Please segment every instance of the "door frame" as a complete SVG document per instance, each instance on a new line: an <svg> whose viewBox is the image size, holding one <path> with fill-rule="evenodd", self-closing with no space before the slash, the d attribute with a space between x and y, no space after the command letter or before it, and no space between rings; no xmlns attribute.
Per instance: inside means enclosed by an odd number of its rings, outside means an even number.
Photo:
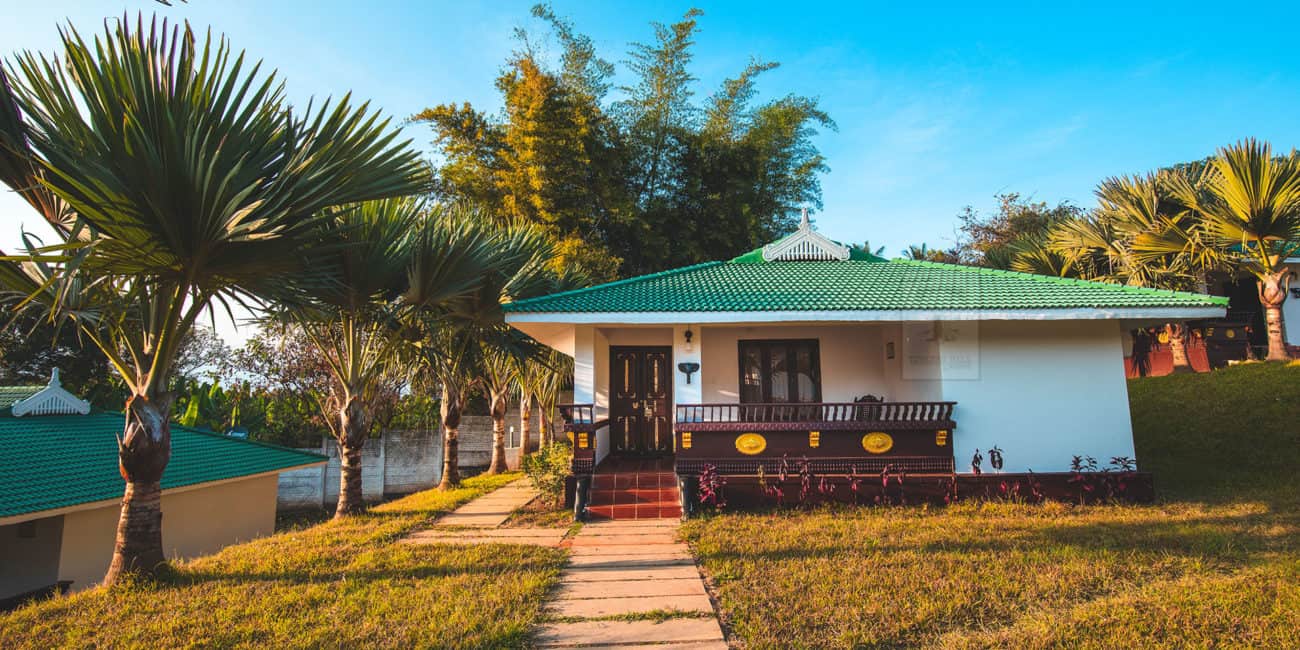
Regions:
<svg viewBox="0 0 1300 650"><path fill-rule="evenodd" d="M608 391L610 407L609 414L611 426L610 434L610 455L615 457L672 456L675 451L672 446L675 405L673 354L673 345L610 345L609 352ZM621 352L663 352L667 363L664 374L665 403L667 427L664 435L668 435L669 445L665 451L643 454L628 450L616 451L614 447L615 434L612 428L615 416L614 405L616 392L614 379L617 355ZM644 426L644 416L637 418L638 426ZM648 435L643 432L638 433L642 436Z"/></svg>

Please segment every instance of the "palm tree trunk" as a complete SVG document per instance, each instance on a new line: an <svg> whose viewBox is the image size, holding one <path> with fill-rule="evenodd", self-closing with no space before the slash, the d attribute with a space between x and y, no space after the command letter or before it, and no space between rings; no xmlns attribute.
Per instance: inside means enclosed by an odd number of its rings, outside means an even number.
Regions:
<svg viewBox="0 0 1300 650"><path fill-rule="evenodd" d="M438 489L442 490L455 489L460 483L458 449L458 431L461 419L463 405L461 395L457 387L450 386L450 382L444 381L443 385L440 412L444 436L442 473Z"/></svg>
<svg viewBox="0 0 1300 650"><path fill-rule="evenodd" d="M504 391L490 390L490 412L492 420L493 436L493 445L491 459L487 474L497 474L507 471L508 467L505 454L505 418L508 405Z"/></svg>
<svg viewBox="0 0 1300 650"><path fill-rule="evenodd" d="M162 541L161 478L170 456L169 414L172 396L167 393L150 400L147 396L136 394L127 400L125 430L119 445L119 469L126 482L112 559L103 583L113 584L126 574L157 576L166 563Z"/></svg>
<svg viewBox="0 0 1300 650"><path fill-rule="evenodd" d="M340 518L364 512L365 506L362 485L362 451L368 431L367 416L362 400L351 394L340 411L339 435L336 440L340 455L340 489L334 518Z"/></svg>
<svg viewBox="0 0 1300 650"><path fill-rule="evenodd" d="M1268 353L1266 359L1270 361L1285 361L1291 358L1286 345L1285 328L1282 311L1289 287L1290 270L1285 268L1280 271L1259 277L1258 288L1260 304L1264 308L1268 341Z"/></svg>
<svg viewBox="0 0 1300 650"><path fill-rule="evenodd" d="M1189 362L1186 349L1185 326L1181 324L1167 323L1164 328L1168 336L1173 366L1172 374L1182 374L1195 372Z"/></svg>
<svg viewBox="0 0 1300 650"><path fill-rule="evenodd" d="M549 445L552 441L552 437L549 414L545 401L543 399L539 404L538 434L539 440L539 448Z"/></svg>
<svg viewBox="0 0 1300 650"><path fill-rule="evenodd" d="M524 457L528 454L531 441L532 427L532 412L534 401L532 395L525 392L520 395L520 441L519 466L522 467Z"/></svg>

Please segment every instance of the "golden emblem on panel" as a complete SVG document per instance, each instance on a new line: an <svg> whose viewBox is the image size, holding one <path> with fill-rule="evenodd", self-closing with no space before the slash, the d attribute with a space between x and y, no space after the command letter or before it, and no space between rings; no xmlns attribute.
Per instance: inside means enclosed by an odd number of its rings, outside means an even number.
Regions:
<svg viewBox="0 0 1300 650"><path fill-rule="evenodd" d="M681 441L681 445L683 449L690 449L692 445L692 432L682 432L680 436Z"/></svg>
<svg viewBox="0 0 1300 650"><path fill-rule="evenodd" d="M936 438L935 440L936 446L946 446L949 432L946 430L936 430Z"/></svg>
<svg viewBox="0 0 1300 650"><path fill-rule="evenodd" d="M892 448L894 443L893 439L889 434L882 432L872 432L865 435L862 440L862 446L868 453L879 454L887 452Z"/></svg>
<svg viewBox="0 0 1300 650"><path fill-rule="evenodd" d="M755 455L764 451L768 442L762 435L755 433L744 433L737 437L735 443L736 448L740 453L748 455Z"/></svg>
<svg viewBox="0 0 1300 650"><path fill-rule="evenodd" d="M820 439L820 431L809 431L809 445L811 448L815 448L819 447Z"/></svg>

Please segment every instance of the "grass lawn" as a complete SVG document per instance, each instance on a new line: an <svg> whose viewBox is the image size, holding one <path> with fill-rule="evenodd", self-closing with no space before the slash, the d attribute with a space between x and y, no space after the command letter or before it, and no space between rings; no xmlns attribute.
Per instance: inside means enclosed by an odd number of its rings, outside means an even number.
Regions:
<svg viewBox="0 0 1300 650"><path fill-rule="evenodd" d="M504 524L505 527L571 528L574 524L574 518L573 511L566 508L561 504L557 506L540 497L530 502L511 515Z"/></svg>
<svg viewBox="0 0 1300 650"><path fill-rule="evenodd" d="M516 474L468 478L461 489L447 492L427 491L379 506L363 517L296 529L226 549L214 555L179 564L173 577L161 584L100 588L27 606L9 614L0 614L0 648L36 647L261 647L514 648L526 644L528 627L537 619L546 592L557 577L565 555L558 549L517 546L414 546L395 543L401 536L476 496L520 477Z"/></svg>
<svg viewBox="0 0 1300 650"><path fill-rule="evenodd" d="M820 509L810 512L728 513L691 522L683 528L715 585L731 632L749 648L894 647L994 648L1175 646L1300 647L1300 423L1300 365L1250 364L1209 374L1136 380L1129 384L1137 448L1143 469L1155 471L1162 501L1152 505L1089 506L964 503L950 508Z"/></svg>

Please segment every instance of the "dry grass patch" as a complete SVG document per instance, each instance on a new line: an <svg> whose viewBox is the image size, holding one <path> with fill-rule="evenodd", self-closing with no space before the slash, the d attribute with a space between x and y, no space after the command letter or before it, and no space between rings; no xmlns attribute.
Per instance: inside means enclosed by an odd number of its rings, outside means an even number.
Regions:
<svg viewBox="0 0 1300 650"><path fill-rule="evenodd" d="M1300 404L1300 365L1251 364L1210 374L1132 381L1130 390L1137 447L1144 469L1155 471L1163 502L1151 505L1074 506L1062 504L965 503L947 508L854 509L834 506L806 512L728 513L687 523L682 529L713 580L732 634L751 648L939 647L943 648L1164 647L1300 647L1300 482L1293 469L1300 464L1300 434L1295 425L1296 404Z"/></svg>
<svg viewBox="0 0 1300 650"><path fill-rule="evenodd" d="M214 555L178 564L173 576L162 583L123 585L37 603L0 617L0 647L276 647L511 648L526 644L528 627L538 618L546 592L557 578L565 555L557 549L516 546L421 546L396 543L398 539L470 499L518 478L518 474L469 478L462 489L447 492L427 491L376 507L366 516L283 533L228 548Z"/></svg>

